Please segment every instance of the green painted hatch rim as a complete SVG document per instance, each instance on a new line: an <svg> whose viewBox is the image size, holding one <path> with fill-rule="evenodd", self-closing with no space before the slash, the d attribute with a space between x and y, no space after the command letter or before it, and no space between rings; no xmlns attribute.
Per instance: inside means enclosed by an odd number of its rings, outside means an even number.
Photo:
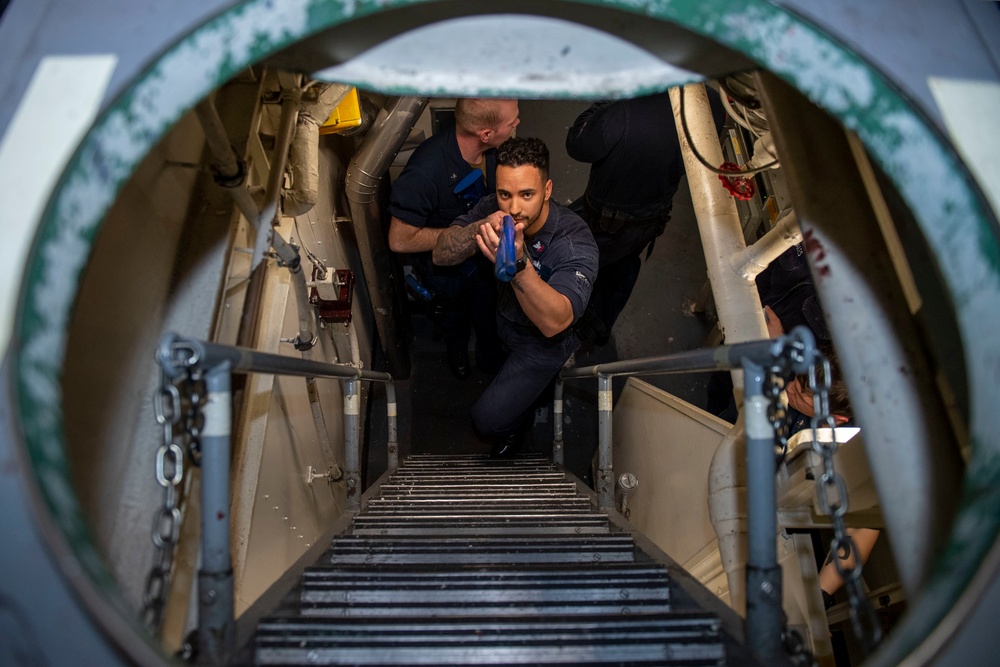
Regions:
<svg viewBox="0 0 1000 667"><path fill-rule="evenodd" d="M963 491L963 501L947 550L919 601L920 614L908 613L874 660L896 661L921 643L960 597L997 538L1000 520L1000 414L990 402L1000 361L1000 249L995 218L952 148L920 112L911 108L892 83L854 52L801 17L763 0L566 0L561 4L609 8L677 25L740 52L785 80L856 133L905 199L935 254L957 313L969 382L971 457ZM227 9L174 44L103 112L81 143L56 186L41 219L22 282L11 349L17 426L30 460L31 474L51 517L91 582L127 616L114 582L92 542L70 480L62 421L60 376L70 317L80 277L99 227L123 184L159 139L205 95L247 67L299 41L340 24L396 8L435 4L436 0L247 0ZM517 90L498 91L485 86L460 93L521 95ZM553 85L553 98L570 99L573 93ZM503 12L504 1L498 0L494 12Z"/></svg>

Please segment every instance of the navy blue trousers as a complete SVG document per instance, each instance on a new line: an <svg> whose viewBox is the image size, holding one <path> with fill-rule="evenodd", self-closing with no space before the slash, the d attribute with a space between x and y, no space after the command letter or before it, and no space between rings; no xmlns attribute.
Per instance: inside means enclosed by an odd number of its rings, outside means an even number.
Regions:
<svg viewBox="0 0 1000 667"><path fill-rule="evenodd" d="M493 275L479 267L468 276L456 268L433 268L426 277L426 284L436 295L441 311L441 332L448 350L467 350L472 329L476 335L476 364L482 368L497 367L502 359L496 325L497 284Z"/></svg>
<svg viewBox="0 0 1000 667"><path fill-rule="evenodd" d="M500 336L509 349L509 355L499 372L473 407L472 414L475 428L485 436L505 435L527 425L536 401L554 379L572 354L581 345L578 336L570 329L551 339L546 339L539 331L515 325L502 316L497 316L497 326Z"/></svg>

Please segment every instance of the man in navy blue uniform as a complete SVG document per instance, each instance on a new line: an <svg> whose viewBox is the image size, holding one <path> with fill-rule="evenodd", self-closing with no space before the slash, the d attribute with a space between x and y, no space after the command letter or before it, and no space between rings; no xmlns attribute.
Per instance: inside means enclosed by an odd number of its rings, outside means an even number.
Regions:
<svg viewBox="0 0 1000 667"><path fill-rule="evenodd" d="M482 199L469 214L459 217L438 239L432 255L436 265L457 265L479 252L495 264L504 214L515 220L515 252L517 272L508 282L499 282L497 328L510 353L502 368L471 411L477 431L496 440L493 456L508 456L516 453L533 419L533 405L581 343L572 326L585 309L597 273L598 249L589 228L577 214L551 200L552 183L549 179L549 153L540 139L517 137L504 142L497 150L496 194Z"/></svg>
<svg viewBox="0 0 1000 667"><path fill-rule="evenodd" d="M476 258L456 266L444 267L433 266L429 257L440 233L457 217L468 212L480 198L494 190L494 148L511 136L519 121L517 100L485 99L459 99L455 109L455 126L430 137L415 150L403 171L393 184L389 208L390 215L389 246L396 253L410 253L414 270L436 296L441 313L441 329L446 345L450 369L461 380L469 375L468 347L470 335L470 319L476 333L477 364L484 371L495 372L501 361L494 319L495 291L489 266L480 270Z"/></svg>
<svg viewBox="0 0 1000 667"><path fill-rule="evenodd" d="M673 199L685 171L668 92L626 100L597 102L579 115L566 137L566 151L574 160L591 164L587 187L583 196L571 206L588 223L600 249L600 276L595 286L588 311L578 326L581 336L602 346L607 342L614 324L629 298L639 275L643 250L649 253L656 238L662 234L670 217ZM709 99L717 127L721 130L725 115L718 93L709 88Z"/></svg>

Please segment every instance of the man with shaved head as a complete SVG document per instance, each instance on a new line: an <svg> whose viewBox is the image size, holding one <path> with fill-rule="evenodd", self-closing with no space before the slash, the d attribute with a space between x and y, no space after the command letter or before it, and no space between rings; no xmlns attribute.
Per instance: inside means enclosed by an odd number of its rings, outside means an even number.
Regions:
<svg viewBox="0 0 1000 667"><path fill-rule="evenodd" d="M475 328L477 367L486 372L496 372L501 362L494 319L495 289L490 268L479 269L482 262L474 258L457 266L434 266L428 257L439 235L457 217L468 212L481 197L493 191L495 170L494 149L512 135L519 122L518 102L510 99L459 99L455 108L455 125L427 139L416 149L392 187L389 210L390 214L389 245L394 252L410 254L414 271L434 294L435 306L440 315L441 332L446 344L449 368L457 378L464 379L470 375L468 352L471 325Z"/></svg>

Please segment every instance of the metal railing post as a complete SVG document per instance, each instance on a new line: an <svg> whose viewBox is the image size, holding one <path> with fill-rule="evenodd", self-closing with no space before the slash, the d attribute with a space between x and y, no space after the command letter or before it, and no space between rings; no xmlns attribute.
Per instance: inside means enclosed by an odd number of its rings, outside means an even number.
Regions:
<svg viewBox="0 0 1000 667"><path fill-rule="evenodd" d="M357 379L349 379L345 382L344 401L345 457L347 493L347 501L349 509L359 509L361 492L360 477L360 398Z"/></svg>
<svg viewBox="0 0 1000 667"><path fill-rule="evenodd" d="M560 466L564 466L563 417L564 412L563 403L564 382L562 378L558 377L556 381L554 392L553 411L553 446L552 455L553 463Z"/></svg>
<svg viewBox="0 0 1000 667"><path fill-rule="evenodd" d="M199 659L208 664L225 664L234 649L234 582L229 538L232 401L231 378L232 373L265 373L310 378L331 378L344 380L345 467L348 508L359 509L361 496L360 407L359 381L385 382L387 394L389 467L394 470L398 465L396 398L392 376L388 373L362 370L350 365L319 362L308 358L289 357L183 337L169 331L161 337L156 356L166 376L174 378L185 372L192 374L203 373L207 395L202 410L204 421L200 436L202 477L201 494L201 564L198 575L198 616L197 642Z"/></svg>
<svg viewBox="0 0 1000 667"><path fill-rule="evenodd" d="M762 366L745 358L742 363L744 375L744 407L746 438L748 527L748 554L746 576L746 635L749 646L764 664L780 664L785 657L782 641L783 624L781 571L777 561L776 533L777 529L776 506L774 434L768 415L769 402L763 391L765 372Z"/></svg>
<svg viewBox="0 0 1000 667"><path fill-rule="evenodd" d="M613 505L612 430L612 379L609 375L599 374L598 379L599 434L597 487L598 505L599 509L611 509Z"/></svg>
<svg viewBox="0 0 1000 667"><path fill-rule="evenodd" d="M201 437L201 465L202 471L201 500L201 566L198 577L199 624L197 634L200 657L213 664L224 664L233 647L234 635L234 602L233 579L229 540L231 419L231 363L224 361L206 370L205 377L207 396L203 410L204 422Z"/></svg>
<svg viewBox="0 0 1000 667"><path fill-rule="evenodd" d="M388 430L387 447L387 466L389 471L395 471L398 467L399 460L398 443L397 406L394 384L391 380L386 383L387 413Z"/></svg>

